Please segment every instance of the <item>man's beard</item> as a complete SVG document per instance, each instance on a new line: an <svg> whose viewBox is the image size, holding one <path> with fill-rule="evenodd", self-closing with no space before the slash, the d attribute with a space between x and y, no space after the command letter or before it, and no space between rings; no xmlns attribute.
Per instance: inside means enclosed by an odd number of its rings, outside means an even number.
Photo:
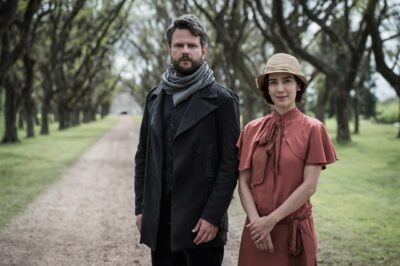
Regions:
<svg viewBox="0 0 400 266"><path fill-rule="evenodd" d="M186 56L183 56L177 60L172 60L172 63L176 71L178 76L187 76L193 73L202 65L203 61L202 59L198 61L193 60ZM180 61L181 63L183 61L189 61L192 63L190 67L188 68L184 68L179 65Z"/></svg>

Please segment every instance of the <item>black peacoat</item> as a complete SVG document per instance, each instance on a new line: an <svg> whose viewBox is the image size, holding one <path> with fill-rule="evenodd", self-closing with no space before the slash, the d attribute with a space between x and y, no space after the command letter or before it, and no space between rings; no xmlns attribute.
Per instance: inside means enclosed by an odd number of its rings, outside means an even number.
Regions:
<svg viewBox="0 0 400 266"><path fill-rule="evenodd" d="M207 87L198 91L192 96L172 142L173 158L173 182L171 196L171 250L176 251L196 247L193 242L195 235L192 231L200 217L219 227L218 235L213 240L198 247L225 245L227 238L228 222L227 211L238 179L238 170L237 151L235 145L240 132L239 111L238 97L230 90L215 82ZM142 225L140 242L155 250L159 223L161 194L163 173L163 153L162 110L164 93L159 86L148 93L140 133L139 142L135 159L135 215L142 214Z"/></svg>

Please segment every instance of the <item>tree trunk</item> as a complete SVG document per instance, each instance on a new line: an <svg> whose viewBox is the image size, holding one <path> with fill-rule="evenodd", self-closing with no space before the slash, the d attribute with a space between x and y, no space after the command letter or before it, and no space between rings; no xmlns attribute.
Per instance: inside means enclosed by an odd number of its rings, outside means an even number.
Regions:
<svg viewBox="0 0 400 266"><path fill-rule="evenodd" d="M353 102L354 118L354 129L353 133L355 134L359 134L359 115L360 117L359 108L359 99L358 90L356 87L355 92L355 94Z"/></svg>
<svg viewBox="0 0 400 266"><path fill-rule="evenodd" d="M103 103L101 106L101 117L102 119L106 116L108 115L110 107L110 104L108 103Z"/></svg>
<svg viewBox="0 0 400 266"><path fill-rule="evenodd" d="M400 140L400 96L399 99L399 106L398 121L399 125L398 127L399 131L398 129L397 139L398 137Z"/></svg>
<svg viewBox="0 0 400 266"><path fill-rule="evenodd" d="M91 117L91 121L95 122L97 119L96 117L97 113L97 107L95 106L91 108L90 111Z"/></svg>
<svg viewBox="0 0 400 266"><path fill-rule="evenodd" d="M93 109L94 109L93 107L88 105L88 106L85 107L83 114L83 122L85 123L89 123L93 121L95 121L94 115L95 116Z"/></svg>
<svg viewBox="0 0 400 266"><path fill-rule="evenodd" d="M31 94L24 99L24 110L26 125L26 137L29 138L33 137L35 136L34 127L35 122L34 103L32 97L31 99Z"/></svg>
<svg viewBox="0 0 400 266"><path fill-rule="evenodd" d="M53 98L53 81L52 72L47 65L40 65L39 70L41 71L43 78L41 85L43 93L43 99L41 109L41 124L40 135L47 135L50 133L49 130L49 117L51 105L51 102Z"/></svg>
<svg viewBox="0 0 400 266"><path fill-rule="evenodd" d="M329 86L331 86L329 82L326 81L328 80L325 76L325 80L323 88L321 88L321 90L318 95L317 101L315 109L315 114L317 119L323 123L325 123L325 114L326 104L328 103L331 89L333 89Z"/></svg>
<svg viewBox="0 0 400 266"><path fill-rule="evenodd" d="M6 93L5 102L4 114L5 122L4 134L3 136L2 143L12 143L19 142L17 132L16 122L17 116L17 97L13 82L7 77L4 84L5 89Z"/></svg>
<svg viewBox="0 0 400 266"><path fill-rule="evenodd" d="M36 126L40 126L41 124L40 125L40 121L36 107L34 113L34 118L35 124Z"/></svg>
<svg viewBox="0 0 400 266"><path fill-rule="evenodd" d="M63 102L59 102L58 106L59 130L63 130L69 128L71 125L71 112L66 106Z"/></svg>
<svg viewBox="0 0 400 266"><path fill-rule="evenodd" d="M337 134L336 138L338 142L347 142L351 141L351 137L349 127L348 106L348 96L346 91L344 90L340 90L340 88L337 92L336 103L336 108L337 130Z"/></svg>
<svg viewBox="0 0 400 266"><path fill-rule="evenodd" d="M30 48L27 48L25 52L23 57L24 69L25 81L25 85L22 96L23 97L24 115L27 125L26 133L28 138L30 137L34 137L34 101L32 98L33 89L34 75L35 61L30 55L32 52Z"/></svg>
<svg viewBox="0 0 400 266"><path fill-rule="evenodd" d="M254 106L254 98L250 95L246 95L244 98L244 99L241 111L242 113L242 126L246 125L249 122L254 119L255 115Z"/></svg>
<svg viewBox="0 0 400 266"><path fill-rule="evenodd" d="M3 101L3 90L1 85L0 88L0 115L3 111L3 107L5 106L2 105Z"/></svg>
<svg viewBox="0 0 400 266"><path fill-rule="evenodd" d="M74 126L78 126L80 123L80 110L78 109L74 110L73 109L72 114L71 125Z"/></svg>
<svg viewBox="0 0 400 266"><path fill-rule="evenodd" d="M25 110L22 109L24 108L20 108L19 113L18 117L17 115L18 123L18 129L22 129L20 130L24 129L24 122L25 114Z"/></svg>
<svg viewBox="0 0 400 266"><path fill-rule="evenodd" d="M45 91L44 99L43 99L41 111L41 126L40 135L48 135L49 133L49 126L48 117L50 109L50 102L51 100L49 95L48 92Z"/></svg>

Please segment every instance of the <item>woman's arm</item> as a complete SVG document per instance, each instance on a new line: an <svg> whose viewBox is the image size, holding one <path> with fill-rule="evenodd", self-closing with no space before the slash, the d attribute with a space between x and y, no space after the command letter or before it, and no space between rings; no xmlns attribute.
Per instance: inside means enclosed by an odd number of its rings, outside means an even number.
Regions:
<svg viewBox="0 0 400 266"><path fill-rule="evenodd" d="M243 171L240 171L239 176L239 194L242 205L250 221L250 222L254 221L260 217L256 208L255 204L251 190L250 179L250 169L247 169Z"/></svg>
<svg viewBox="0 0 400 266"><path fill-rule="evenodd" d="M314 165L306 165L304 169L303 176L303 182L280 206L267 216L262 217L254 222L250 221L249 228L252 236L257 239L255 243L259 242L267 237L278 222L299 208L315 193L317 186L322 167Z"/></svg>
<svg viewBox="0 0 400 266"><path fill-rule="evenodd" d="M256 221L260 219L260 217L255 204L253 196L251 190L250 171L251 170L247 169L243 171L240 171L239 176L239 194L242 205L251 223ZM269 250L271 253L273 250L273 246L271 238L269 234L261 241L255 243L256 247L261 250ZM254 238L253 236L253 240L255 240Z"/></svg>

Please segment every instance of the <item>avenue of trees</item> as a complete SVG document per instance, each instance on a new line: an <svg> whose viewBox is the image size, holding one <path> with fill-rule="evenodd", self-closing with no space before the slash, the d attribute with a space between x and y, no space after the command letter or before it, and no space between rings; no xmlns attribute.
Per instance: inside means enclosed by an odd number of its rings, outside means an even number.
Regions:
<svg viewBox="0 0 400 266"><path fill-rule="evenodd" d="M241 98L243 121L248 121L265 113L265 106L255 87L254 77L263 70L264 65L269 56L276 52L288 52L298 57L305 66L306 75L312 83L307 95L307 102L301 107L314 113L319 120L324 121L326 115L334 116L337 122L336 139L341 142L351 141L350 122L354 122L354 134L359 132L359 117L371 117L375 116L376 88L375 80L378 72L393 88L400 99L400 12L400 2L385 0L381 1L375 0L332 0L328 1L316 0L311 1L301 0L209 0L205 1L193 0L168 1L164 0L148 0L135 2L133 11L134 25L130 30L130 43L133 47L130 51L135 71L135 82L131 84L135 96L142 104L146 94L159 80L161 74L169 62L163 33L173 18L185 13L194 13L207 23L210 39L210 53L207 61L213 69L218 80L237 92Z"/></svg>
<svg viewBox="0 0 400 266"><path fill-rule="evenodd" d="M376 78L380 74L393 89L400 101L400 2L392 0L290 0L286 1L278 0L139 0L0 0L0 103L4 102L0 109L5 125L2 143L18 142L17 127L24 125L27 137L35 136L34 125L40 125L40 134L49 134L49 122L55 120L61 129L95 120L96 114L107 115L114 90L119 86L129 87L139 103L144 104L145 96L159 81L169 62L164 33L173 18L185 13L192 13L198 16L206 23L210 38L210 52L207 60L219 82L236 91L240 98L244 123L265 113L266 106L255 87L255 76L262 71L266 60L275 52L289 52L300 59L311 85L307 93L305 103L301 107L323 121L328 117L335 117L337 124L336 139L341 142L351 141L351 134L359 132L359 117L375 117L376 91ZM125 72L116 68L116 59L122 56L131 67L131 78L126 78ZM354 123L354 132L350 132L350 123Z"/></svg>
<svg viewBox="0 0 400 266"><path fill-rule="evenodd" d="M1 0L0 7L0 95L4 105L0 109L4 117L5 123L4 134L2 138L3 143L18 142L17 124L25 124L27 137L34 137L34 124L40 124L40 134L44 135L49 134L49 117L55 117L61 130L83 122L89 122L95 119L97 113L107 114L113 90L119 79L119 74L113 71L116 49L122 43L123 37L129 25L129 11L133 1L123 0L106 1L94 0L76 0L72 1L56 0Z"/></svg>

